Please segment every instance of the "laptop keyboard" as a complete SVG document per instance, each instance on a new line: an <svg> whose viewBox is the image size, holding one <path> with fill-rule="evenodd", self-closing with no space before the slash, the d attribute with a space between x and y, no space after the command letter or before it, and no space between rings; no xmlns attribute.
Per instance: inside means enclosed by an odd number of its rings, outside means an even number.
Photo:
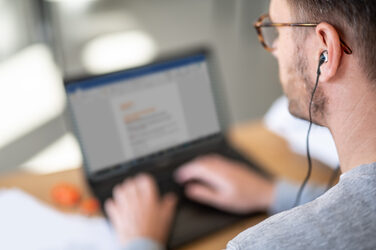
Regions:
<svg viewBox="0 0 376 250"><path fill-rule="evenodd" d="M184 186L181 185L175 182L173 175L175 170L185 163L196 158L198 154L196 152L195 157L190 157L182 159L179 161L175 162L174 166L170 166L165 170L159 169L155 171L149 172L156 180L159 188L160 194L164 195L165 194L171 192L175 193L182 198L184 193ZM235 160L244 163L248 166L253 165L246 158L231 147L227 146L220 145L220 147L209 149L202 153L203 155L210 154L218 154L226 158ZM268 176L261 171L259 172L266 177ZM259 170L256 168L251 168L256 172Z"/></svg>
<svg viewBox="0 0 376 250"><path fill-rule="evenodd" d="M165 171L167 172L157 173L151 173L157 182L158 187L161 195L172 192L180 196L183 194L183 188L180 184L176 183L173 177L173 171Z"/></svg>
<svg viewBox="0 0 376 250"><path fill-rule="evenodd" d="M172 192L176 194L181 200L186 200L186 197L184 195L184 186L181 185L175 182L173 175L175 170L185 163L195 158L199 155L204 155L212 153L221 155L227 158L236 160L245 163L252 166L253 164L251 163L240 154L229 146L222 144L217 145L216 147L208 148L208 147L204 150L200 150L200 152L190 152L189 155L187 154L179 159L174 159L174 165L162 166L157 167L150 169L146 172L152 175L156 181L158 186L159 192L162 195ZM106 199L112 196L112 190L115 185L123 181L125 177L123 176L118 176L118 177L109 179L105 182L102 182L101 185L96 185L97 188L96 193L101 199L102 203ZM259 172L266 177L269 177L257 168L251 168L255 171Z"/></svg>

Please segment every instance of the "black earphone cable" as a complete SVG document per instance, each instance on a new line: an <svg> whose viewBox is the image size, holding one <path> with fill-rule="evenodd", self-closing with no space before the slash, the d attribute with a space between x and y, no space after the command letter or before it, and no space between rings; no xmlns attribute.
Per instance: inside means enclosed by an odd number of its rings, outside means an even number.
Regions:
<svg viewBox="0 0 376 250"><path fill-rule="evenodd" d="M313 122L312 117L312 111L313 99L317 89L319 81L319 78L321 74L320 68L322 64L322 62L320 61L317 72L317 76L316 81L314 88L312 92L311 98L309 106L309 126L306 137L306 151L308 163L308 171L306 176L301 186L300 187L295 201L294 206L295 207L299 205L301 199L302 193L310 177L312 172L312 161L310 153L310 146L309 148L310 143L309 142L311 129L312 129Z"/></svg>

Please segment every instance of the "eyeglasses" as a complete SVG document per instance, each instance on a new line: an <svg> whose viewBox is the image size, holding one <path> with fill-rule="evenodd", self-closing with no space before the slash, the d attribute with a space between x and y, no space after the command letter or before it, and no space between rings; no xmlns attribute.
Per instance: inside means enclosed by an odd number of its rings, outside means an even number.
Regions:
<svg viewBox="0 0 376 250"><path fill-rule="evenodd" d="M319 24L311 23L274 23L270 21L269 14L263 14L254 25L258 35L258 38L263 47L268 51L271 52L275 50L275 42L278 37L278 32L277 27L315 27ZM340 37L341 46L345 53L349 55L353 53L351 49Z"/></svg>

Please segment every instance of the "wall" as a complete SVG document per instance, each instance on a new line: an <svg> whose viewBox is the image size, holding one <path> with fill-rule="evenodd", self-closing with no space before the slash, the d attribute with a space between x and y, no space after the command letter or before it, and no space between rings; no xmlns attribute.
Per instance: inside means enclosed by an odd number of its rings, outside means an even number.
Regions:
<svg viewBox="0 0 376 250"><path fill-rule="evenodd" d="M203 44L208 45L213 48L218 60L221 78L226 87L226 92L233 124L254 119L260 119L271 104L281 93L278 78L277 64L274 58L262 48L252 25L259 15L267 11L268 2L263 0L156 0L152 1L140 0L130 0L122 1L118 0L92 1L88 0L86 5L84 1L74 1L44 2L42 10L44 26L43 38L50 46L63 75L68 76L82 75L86 71L80 56L85 43L98 35L130 29L141 29L152 37L156 44L158 55L184 49ZM26 131L15 140L0 149L0 171L12 170L22 165L36 154L61 138L65 134L67 129L64 122L65 113L59 113L54 118L31 131ZM28 6L26 12L31 16L35 15L33 8ZM0 51L0 54L9 56L13 51ZM42 20L34 20L35 24ZM39 40L34 38L29 41ZM35 36L34 32L29 36Z"/></svg>

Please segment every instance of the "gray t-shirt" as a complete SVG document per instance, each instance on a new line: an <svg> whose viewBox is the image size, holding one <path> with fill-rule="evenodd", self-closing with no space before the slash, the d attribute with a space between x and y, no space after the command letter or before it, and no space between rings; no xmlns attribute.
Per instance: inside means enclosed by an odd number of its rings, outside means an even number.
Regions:
<svg viewBox="0 0 376 250"><path fill-rule="evenodd" d="M241 233L227 244L227 249L231 250L242 249L360 249L376 249L376 163L366 165L362 165L351 170L341 175L339 183L317 199L304 205L292 209L273 216Z"/></svg>

